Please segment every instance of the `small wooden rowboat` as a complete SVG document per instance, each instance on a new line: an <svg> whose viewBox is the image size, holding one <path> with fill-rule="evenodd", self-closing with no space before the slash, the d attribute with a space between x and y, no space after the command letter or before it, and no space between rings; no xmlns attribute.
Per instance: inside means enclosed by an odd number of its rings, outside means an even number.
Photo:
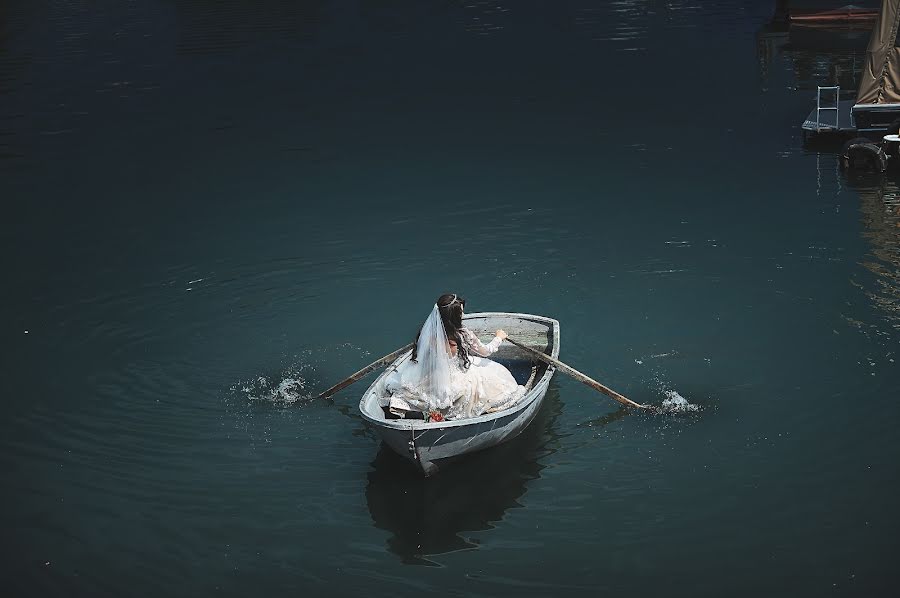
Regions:
<svg viewBox="0 0 900 598"><path fill-rule="evenodd" d="M411 460L428 476L438 472L438 467L452 458L482 450L514 438L528 426L539 410L556 367L542 362L534 364L531 356L511 343L505 342L491 358L500 362L509 368L520 384L527 385L527 392L519 402L509 409L468 419L434 422L412 419L386 419L382 406L388 403L383 385L388 373L411 356L410 350L395 360L364 393L359 405L363 418L372 425L386 444L397 453ZM492 337L496 329L504 329L510 336L524 345L558 359L560 344L559 321L550 318L526 314L498 312L464 314L464 325L485 341Z"/></svg>
<svg viewBox="0 0 900 598"><path fill-rule="evenodd" d="M876 20L879 14L879 9L872 7L861 7L850 4L837 9L795 9L790 11L789 18L791 22L806 25L844 23L866 23L870 25Z"/></svg>

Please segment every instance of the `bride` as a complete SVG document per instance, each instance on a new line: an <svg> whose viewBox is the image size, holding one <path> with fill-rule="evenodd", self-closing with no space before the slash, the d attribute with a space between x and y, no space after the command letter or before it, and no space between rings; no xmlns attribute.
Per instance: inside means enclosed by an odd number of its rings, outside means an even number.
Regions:
<svg viewBox="0 0 900 598"><path fill-rule="evenodd" d="M429 414L433 420L468 418L512 407L525 393L525 388L517 383L507 368L496 362L486 358L496 352L507 335L503 330L497 330L494 339L484 345L474 333L461 325L466 300L454 294L446 294L439 297L416 339L411 358L400 365L386 379L385 388L391 395L391 403L403 409L417 410Z"/></svg>

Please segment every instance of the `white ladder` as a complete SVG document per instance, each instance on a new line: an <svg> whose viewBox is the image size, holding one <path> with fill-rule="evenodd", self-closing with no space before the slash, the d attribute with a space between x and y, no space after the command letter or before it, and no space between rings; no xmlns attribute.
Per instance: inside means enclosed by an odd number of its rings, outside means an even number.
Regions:
<svg viewBox="0 0 900 598"><path fill-rule="evenodd" d="M822 126L820 118L821 111L835 111L835 119L834 130L839 130L839 112L840 86L817 86L816 128L816 133L820 132L824 128L831 128L831 125ZM822 91L834 91L834 106L822 106Z"/></svg>

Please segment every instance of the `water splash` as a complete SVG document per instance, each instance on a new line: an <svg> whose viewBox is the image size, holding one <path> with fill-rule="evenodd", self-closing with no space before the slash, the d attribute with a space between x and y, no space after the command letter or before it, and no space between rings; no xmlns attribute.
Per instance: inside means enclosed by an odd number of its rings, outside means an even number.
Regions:
<svg viewBox="0 0 900 598"><path fill-rule="evenodd" d="M316 394L313 389L314 384L301 374L305 369L312 369L301 365L271 379L265 376L260 376L252 380L236 384L231 390L251 403L268 403L276 405L289 406L299 402L310 402Z"/></svg>
<svg viewBox="0 0 900 598"><path fill-rule="evenodd" d="M241 391L245 393L249 401L290 405L299 401L311 399L312 395L307 389L306 381L302 378L294 378L289 376L274 384L270 383L265 377L260 377L253 383L242 387Z"/></svg>
<svg viewBox="0 0 900 598"><path fill-rule="evenodd" d="M231 386L226 394L227 399L234 404L267 404L279 407L313 404L319 402L319 393L337 377L332 374L325 382L318 370L329 360L353 363L363 363L371 355L370 351L349 343L344 343L333 347L322 348L315 351L306 349L293 356L294 362L278 370L261 371L255 378L240 379ZM333 353L328 357L322 353Z"/></svg>
<svg viewBox="0 0 900 598"><path fill-rule="evenodd" d="M676 391L671 389L664 391L665 398L662 403L660 410L665 413L690 413L699 411L700 407L689 402Z"/></svg>

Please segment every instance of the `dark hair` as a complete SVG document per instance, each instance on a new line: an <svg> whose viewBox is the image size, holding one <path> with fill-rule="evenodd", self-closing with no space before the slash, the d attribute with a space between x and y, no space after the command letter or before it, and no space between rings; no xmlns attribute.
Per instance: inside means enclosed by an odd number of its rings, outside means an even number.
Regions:
<svg viewBox="0 0 900 598"><path fill-rule="evenodd" d="M437 306L448 340L456 342L457 356L463 369L467 369L471 363L466 346L462 339L459 331L462 327L462 316L466 301L463 297L453 294L443 294L436 301ZM417 345L420 333L417 333L411 356L412 361L417 361Z"/></svg>

